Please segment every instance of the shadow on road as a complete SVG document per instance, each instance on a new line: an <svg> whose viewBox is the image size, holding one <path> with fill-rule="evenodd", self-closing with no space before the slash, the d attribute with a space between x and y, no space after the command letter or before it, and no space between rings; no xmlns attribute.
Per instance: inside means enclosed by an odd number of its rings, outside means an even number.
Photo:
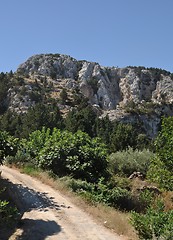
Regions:
<svg viewBox="0 0 173 240"><path fill-rule="evenodd" d="M20 212L20 216L16 227L21 230L21 236L14 239L19 239L26 240L24 239L31 240L43 240L47 238L45 237L52 236L60 232L62 227L55 222L51 220L33 219L26 218L22 219L22 217L25 212L29 212L35 209L36 210L42 212L46 212L50 209L53 209L59 211L63 208L69 208L62 204L60 205L56 202L55 202L53 197L48 197L48 193L44 192L44 193L36 191L20 184L15 184L11 182L7 179L1 179L1 180L8 191L9 195L13 201L16 205ZM2 234L1 229L0 230L0 240L8 240L15 230L15 227L11 228L7 226Z"/></svg>
<svg viewBox="0 0 173 240"><path fill-rule="evenodd" d="M61 227L54 221L47 221L39 219L35 220L31 219L25 219L21 221L20 228L22 230L22 234L18 237L17 236L16 240L30 240L28 239L37 240L43 240L47 238L49 236L53 236L53 235L58 233L61 231Z"/></svg>
<svg viewBox="0 0 173 240"><path fill-rule="evenodd" d="M4 179L4 180L8 186L9 195L13 198L13 202L14 201L21 212L27 212L33 210L31 209L36 209L40 211L48 211L48 209L53 209L58 211L62 209L63 208L68 208L70 207L63 204L59 204L56 202L55 202L53 197L49 197L47 192L42 192L36 191L21 184L14 184L8 180L6 179Z"/></svg>

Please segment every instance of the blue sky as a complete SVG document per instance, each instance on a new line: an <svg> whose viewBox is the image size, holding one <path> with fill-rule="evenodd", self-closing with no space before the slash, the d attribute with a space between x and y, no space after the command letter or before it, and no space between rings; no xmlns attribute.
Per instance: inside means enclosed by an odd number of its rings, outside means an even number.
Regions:
<svg viewBox="0 0 173 240"><path fill-rule="evenodd" d="M0 71L6 72L11 70L15 71L20 63L22 63L34 54L45 53L60 53L69 55L79 60L85 60L97 62L104 66L113 66L124 67L129 65L134 66L157 67L173 72L173 0L74 0L0 0L0 7L1 11L0 18Z"/></svg>

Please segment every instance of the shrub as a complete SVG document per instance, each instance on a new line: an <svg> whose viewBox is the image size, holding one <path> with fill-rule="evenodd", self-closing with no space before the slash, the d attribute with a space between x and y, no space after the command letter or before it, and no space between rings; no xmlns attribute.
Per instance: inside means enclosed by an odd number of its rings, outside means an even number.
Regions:
<svg viewBox="0 0 173 240"><path fill-rule="evenodd" d="M19 140L18 139L11 136L6 132L4 131L0 131L0 164L2 164L2 160L7 156L14 156L16 154L18 147Z"/></svg>
<svg viewBox="0 0 173 240"><path fill-rule="evenodd" d="M96 94L99 88L99 86L98 79L94 77L92 78L87 80L88 84L90 85L93 90L93 93Z"/></svg>
<svg viewBox="0 0 173 240"><path fill-rule="evenodd" d="M28 141L23 140L21 143L22 149L25 149L25 152L30 155L31 158L35 158L38 157L39 153L44 146L47 140L49 139L50 135L50 129L45 129L47 128L43 127L42 130L37 130L33 132L29 135L29 137Z"/></svg>
<svg viewBox="0 0 173 240"><path fill-rule="evenodd" d="M68 96L67 91L64 87L60 93L60 100L61 104L65 105L68 98Z"/></svg>
<svg viewBox="0 0 173 240"><path fill-rule="evenodd" d="M79 192L83 191L81 192L85 191L92 192L94 188L94 184L90 183L89 183L86 181L78 179L78 180L71 178L69 179L68 180L68 187L69 187L75 192L81 193Z"/></svg>
<svg viewBox="0 0 173 240"><path fill-rule="evenodd" d="M162 188L164 188L168 190L173 190L173 175L172 171L173 167L173 157L172 159L173 153L173 117L169 117L167 118L163 118L162 121L162 127L160 132L155 142L156 156L156 157L152 159L150 167L147 175L149 179L158 184Z"/></svg>
<svg viewBox="0 0 173 240"><path fill-rule="evenodd" d="M45 169L50 169L56 174L60 176L71 175L75 178L89 181L93 182L98 180L102 176L106 177L107 171L107 151L105 145L101 143L98 138L92 139L85 133L79 131L74 134L66 131L62 132L54 128L52 135L46 142L44 146L39 153L38 162L38 166Z"/></svg>
<svg viewBox="0 0 173 240"><path fill-rule="evenodd" d="M4 227L4 224L8 224L12 221L13 221L17 218L18 214L18 212L17 208L9 206L9 202L5 200L3 201L0 200L0 225L1 223Z"/></svg>
<svg viewBox="0 0 173 240"><path fill-rule="evenodd" d="M151 163L149 169L147 173L147 178L151 181L158 184L161 188L172 191L173 189L173 176L172 172L167 169L163 161L161 161L158 157L151 159Z"/></svg>
<svg viewBox="0 0 173 240"><path fill-rule="evenodd" d="M118 176L118 174L116 175L112 175L111 179L109 180L112 187L118 187L129 190L131 189L131 180L126 177Z"/></svg>
<svg viewBox="0 0 173 240"><path fill-rule="evenodd" d="M134 171L138 171L145 175L148 169L151 157L153 157L153 153L148 150L145 149L140 151L141 150L133 150L132 148L128 148L128 150L119 151L110 155L109 158L109 168L112 174L118 174L128 176L134 172Z"/></svg>
<svg viewBox="0 0 173 240"><path fill-rule="evenodd" d="M132 147L136 146L137 142L137 136L138 134L136 128L131 124L119 123L115 122L112 132L110 135L111 141L110 148L111 152L122 151L128 149L128 147Z"/></svg>
<svg viewBox="0 0 173 240"><path fill-rule="evenodd" d="M97 191L95 191L95 193L94 198L96 202L100 202L104 203L109 206L115 207L119 207L121 209L126 209L126 211L129 207L129 203L131 199L131 195L130 192L125 189L123 189L119 187L115 187L111 189L110 187L105 184L104 184L101 182L100 181L97 187Z"/></svg>
<svg viewBox="0 0 173 240"><path fill-rule="evenodd" d="M162 119L162 123L161 130L155 142L156 152L161 161L164 162L166 168L169 170L173 168L173 157L172 159L173 151L173 117L167 117L169 118L164 118Z"/></svg>
<svg viewBox="0 0 173 240"><path fill-rule="evenodd" d="M121 209L128 209L132 207L130 206L131 200L131 196L130 192L125 189L123 189L119 187L112 187L107 181L106 183L104 178L100 178L97 184L93 183L89 183L85 181L72 179L70 181L68 178L68 187L69 187L75 192L80 195L86 200L88 200L94 204L97 203L102 203L109 206L114 207L118 207Z"/></svg>
<svg viewBox="0 0 173 240"><path fill-rule="evenodd" d="M132 213L131 220L132 225L133 225L138 233L140 239L150 240L151 239L160 239L169 240L173 239L173 213L172 209L171 211L164 212L164 204L160 201L158 201L156 207L150 207L148 208L146 213L145 214L141 214L134 212Z"/></svg>
<svg viewBox="0 0 173 240"><path fill-rule="evenodd" d="M15 221L17 219L19 215L19 213L16 207L14 206L10 206L12 205L11 202L10 202L6 200L3 199L7 197L6 194L7 196L6 190L6 186L5 188L3 184L1 181L0 198L0 228L5 227L3 226L8 225Z"/></svg>
<svg viewBox="0 0 173 240"><path fill-rule="evenodd" d="M133 194L133 202L135 211L142 213L145 213L147 209L154 201L157 196L151 191L147 189L146 189L142 191L137 194Z"/></svg>

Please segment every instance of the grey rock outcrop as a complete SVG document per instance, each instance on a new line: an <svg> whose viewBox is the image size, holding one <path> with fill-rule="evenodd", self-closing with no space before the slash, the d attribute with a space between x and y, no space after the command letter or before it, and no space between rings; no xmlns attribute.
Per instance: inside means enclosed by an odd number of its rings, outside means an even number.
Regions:
<svg viewBox="0 0 173 240"><path fill-rule="evenodd" d="M102 110L103 116L107 114L112 120L117 119L125 122L129 121L134 122L138 120L142 121L145 129L150 128L150 135L153 136L157 133L158 126L160 122L161 115L173 115L173 110L172 106L173 102L173 83L172 76L169 72L157 70L153 68L150 69L133 67L120 68L114 67L104 67L99 65L98 63L85 61L78 61L70 56L59 54L41 54L30 57L25 63L21 64L17 70L18 73L30 78L39 78L46 77L53 82L63 82L66 89L74 89L78 88L83 95L88 98L91 104L98 107Z"/></svg>

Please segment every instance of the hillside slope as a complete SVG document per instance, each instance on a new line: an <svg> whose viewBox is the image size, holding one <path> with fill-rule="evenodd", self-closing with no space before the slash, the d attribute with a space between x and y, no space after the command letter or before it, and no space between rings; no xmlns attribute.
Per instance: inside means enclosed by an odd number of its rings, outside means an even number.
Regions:
<svg viewBox="0 0 173 240"><path fill-rule="evenodd" d="M128 67L124 68L112 67L102 67L98 63L85 61L86 60L78 61L70 56L59 54L41 54L30 57L27 61L20 65L15 74L18 82L17 88L14 84L8 89L7 100L9 109L19 112L25 112L30 107L39 101L49 98L54 98L61 110L68 112L74 105L72 103L74 99L74 95L80 93L88 99L90 104L96 109L102 117L108 115L111 120L115 120L133 123L140 122L150 137L156 136L159 127L161 116L173 116L173 75L169 72L160 69L139 67ZM62 89L66 89L68 100L65 105L59 102L61 95Z"/></svg>

